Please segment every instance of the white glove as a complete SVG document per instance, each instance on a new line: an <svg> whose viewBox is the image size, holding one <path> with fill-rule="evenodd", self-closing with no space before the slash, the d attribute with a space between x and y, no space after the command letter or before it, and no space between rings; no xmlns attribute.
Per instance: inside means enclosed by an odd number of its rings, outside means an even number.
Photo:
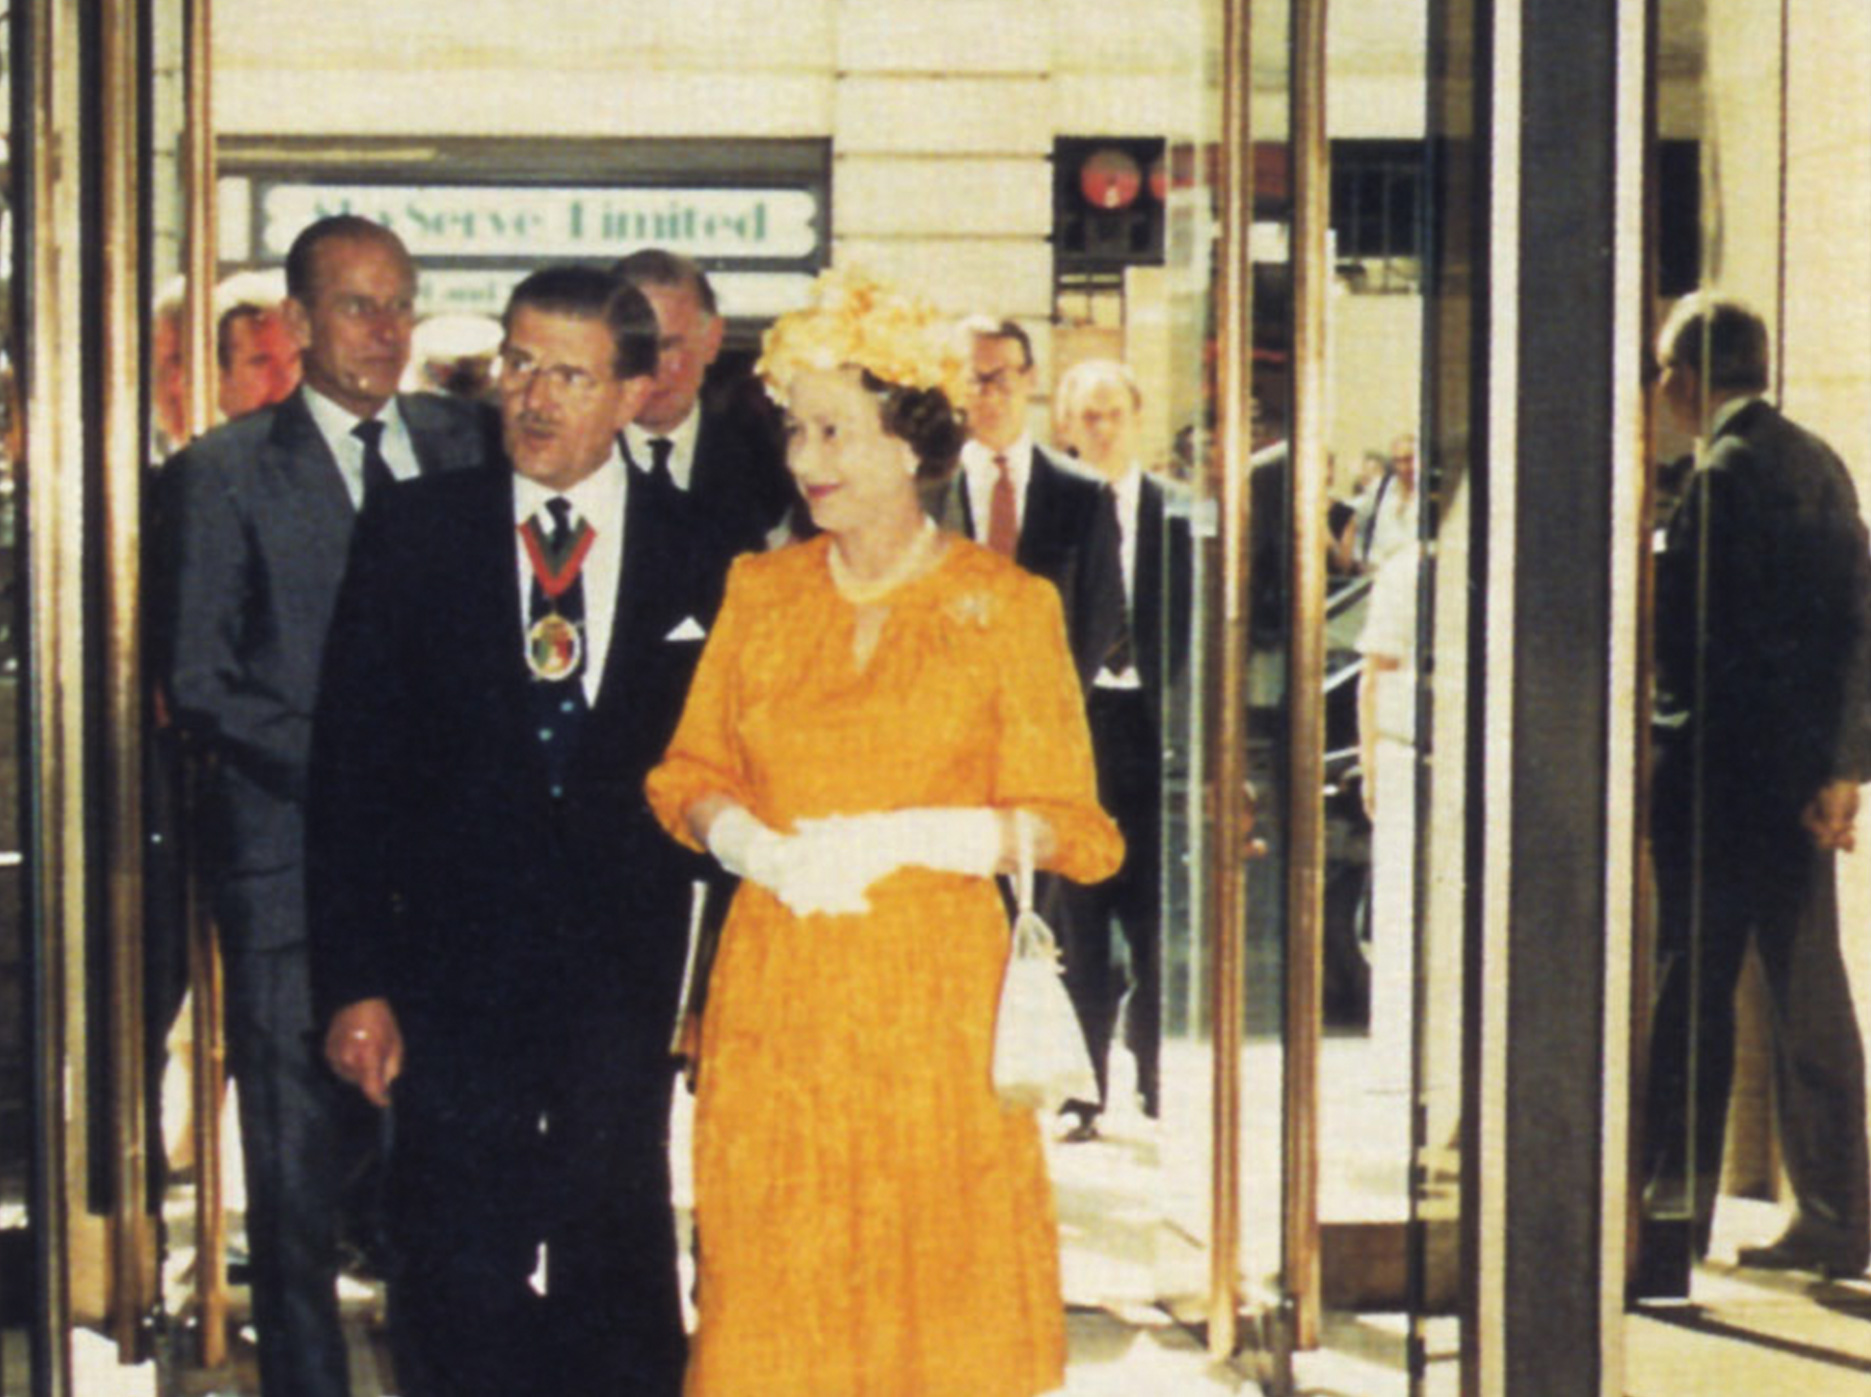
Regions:
<svg viewBox="0 0 1871 1397"><path fill-rule="evenodd" d="M707 842L711 853L730 872L768 888L796 915L868 913L867 891L875 882L901 867L915 865L939 871L987 877L998 871L1003 847L1001 814L986 807L923 808L801 820L794 835L783 835L766 826L740 806L728 806L711 823Z"/></svg>
<svg viewBox="0 0 1871 1397"><path fill-rule="evenodd" d="M796 915L864 913L870 908L862 892L875 877L854 866L838 833L819 832L784 835L767 826L742 807L733 804L721 810L709 827L707 846L725 870L769 890Z"/></svg>
<svg viewBox="0 0 1871 1397"><path fill-rule="evenodd" d="M706 842L709 851L727 872L774 889L777 876L777 865L785 837L768 827L742 806L727 805L717 813L709 827Z"/></svg>
<svg viewBox="0 0 1871 1397"><path fill-rule="evenodd" d="M900 867L919 866L942 872L989 877L999 869L1003 850L1002 813L988 807L939 807L910 809L800 821L800 834L835 840L852 866L852 877L865 876L863 888Z"/></svg>

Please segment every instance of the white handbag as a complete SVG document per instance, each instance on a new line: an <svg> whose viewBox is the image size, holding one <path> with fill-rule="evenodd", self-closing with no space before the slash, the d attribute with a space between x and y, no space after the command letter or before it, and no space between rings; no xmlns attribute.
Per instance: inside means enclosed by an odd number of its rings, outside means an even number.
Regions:
<svg viewBox="0 0 1871 1397"><path fill-rule="evenodd" d="M1032 829L1030 819L1023 811L1015 816L1018 863L1016 878L1017 911L997 1011L992 1068L993 1088L1005 1107L1016 1109L1056 1110L1065 1100L1098 1100L1095 1075L1079 1020L1061 977L1060 954L1054 934L1033 909Z"/></svg>

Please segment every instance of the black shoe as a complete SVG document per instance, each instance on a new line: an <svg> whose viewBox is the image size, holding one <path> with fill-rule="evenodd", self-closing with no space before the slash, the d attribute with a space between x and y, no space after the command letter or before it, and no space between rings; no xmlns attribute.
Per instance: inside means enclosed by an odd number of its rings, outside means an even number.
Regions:
<svg viewBox="0 0 1871 1397"><path fill-rule="evenodd" d="M1854 1244L1840 1235L1836 1229L1801 1218L1796 1220L1779 1239L1769 1245L1739 1248L1736 1263L1743 1268L1782 1271L1811 1271L1824 1278L1848 1278L1864 1274L1866 1267L1866 1250L1863 1243Z"/></svg>

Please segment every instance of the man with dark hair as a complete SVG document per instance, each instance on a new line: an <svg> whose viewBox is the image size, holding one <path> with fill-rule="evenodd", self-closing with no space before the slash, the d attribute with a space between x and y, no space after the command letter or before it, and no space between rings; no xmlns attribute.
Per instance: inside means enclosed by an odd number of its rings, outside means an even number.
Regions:
<svg viewBox="0 0 1871 1397"><path fill-rule="evenodd" d="M315 1053L304 894L304 799L315 693L326 631L358 509L403 478L481 464L491 449L489 424L462 404L396 394L414 319L415 269L398 239L379 225L349 218L321 220L298 235L288 260L298 270L282 314L301 352L305 380L296 394L208 432L172 460L160 474L161 557L156 565L155 668L175 722L194 750L209 758L201 805L205 868L226 965L227 1039L238 1094L248 1202L247 1231L262 1382L268 1397L335 1397L350 1390L335 1293L339 1192L348 1167L345 1095Z"/></svg>
<svg viewBox="0 0 1871 1397"><path fill-rule="evenodd" d="M395 1121L389 1212L398 1261L389 1306L401 1392L417 1397L530 1392L676 1394L685 1362L667 1151L673 1071L669 1045L683 963L691 882L705 866L661 834L643 798L643 779L671 737L704 636L718 605L730 552L665 479L625 465L618 441L653 389L658 325L644 297L606 272L568 265L536 272L516 287L506 315L498 384L507 469L417 482L362 522L334 620L314 737L310 832L314 966L328 1062Z"/></svg>
<svg viewBox="0 0 1871 1397"><path fill-rule="evenodd" d="M658 365L650 395L637 419L624 431L623 446L629 463L667 474L675 486L712 518L739 551L762 549L777 526L782 526L796 497L771 418L721 402L703 404L704 380L721 351L725 329L714 290L704 270L690 258L659 248L646 248L619 260L612 272L641 292L652 306L659 324Z"/></svg>
<svg viewBox="0 0 1871 1397"><path fill-rule="evenodd" d="M1675 420L1709 444L1666 531L1656 577L1658 756L1653 798L1653 843L1659 900L1660 989L1652 1033L1645 1146L1652 1205L1678 1199L1691 1207L1697 1251L1705 1250L1718 1184L1734 1052L1734 990L1748 944L1756 947L1773 1001L1771 1035L1780 1141L1798 1212L1784 1235L1770 1246L1741 1249L1741 1265L1856 1275L1867 1265L1868 1190L1862 1050L1838 942L1834 850L1853 848L1860 784L1871 777L1871 560L1850 475L1834 452L1759 396L1768 381L1767 336L1758 315L1731 301L1697 295L1678 305L1659 336L1660 398Z"/></svg>

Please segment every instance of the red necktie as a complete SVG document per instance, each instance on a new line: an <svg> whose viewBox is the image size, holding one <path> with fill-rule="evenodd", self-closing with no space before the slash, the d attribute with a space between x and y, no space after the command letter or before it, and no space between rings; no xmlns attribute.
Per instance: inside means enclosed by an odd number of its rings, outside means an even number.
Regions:
<svg viewBox="0 0 1871 1397"><path fill-rule="evenodd" d="M986 541L989 548L1011 559L1015 554L1018 538L1018 519L1013 480L1009 471L1007 458L1003 453L994 456L996 475L992 488Z"/></svg>

